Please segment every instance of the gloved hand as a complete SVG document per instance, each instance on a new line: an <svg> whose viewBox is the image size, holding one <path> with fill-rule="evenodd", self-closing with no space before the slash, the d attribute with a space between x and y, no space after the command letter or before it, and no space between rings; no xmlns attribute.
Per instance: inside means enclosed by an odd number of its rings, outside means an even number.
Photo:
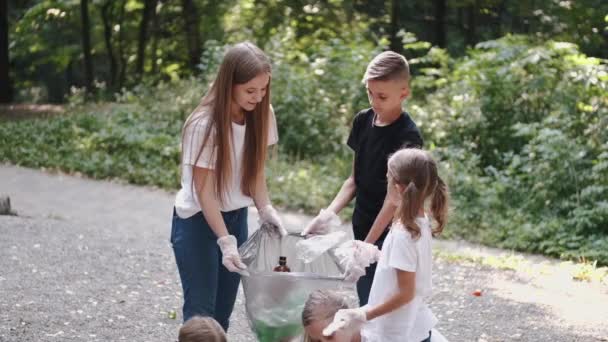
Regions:
<svg viewBox="0 0 608 342"><path fill-rule="evenodd" d="M356 282L359 278L365 274L365 268L374 263L377 262L380 256L380 251L376 245L357 240L352 240L344 243L338 247L335 253L340 258L340 262L345 270L345 280L351 282Z"/></svg>
<svg viewBox="0 0 608 342"><path fill-rule="evenodd" d="M332 224L339 225L340 221L339 217L333 211L326 209L321 209L319 214L309 223L301 233L302 236L311 235L309 234L321 235L328 234L330 230Z"/></svg>
<svg viewBox="0 0 608 342"><path fill-rule="evenodd" d="M278 232L282 236L286 236L287 232L283 226L282 221L277 212L271 204L269 204L264 207L260 209L258 209L259 217L260 224L269 223L276 227Z"/></svg>
<svg viewBox="0 0 608 342"><path fill-rule="evenodd" d="M351 334L359 331L363 325L367 320L365 306L360 308L350 309L342 309L338 311L335 315L333 320L322 332L324 336L331 336L338 331L342 330L349 334Z"/></svg>
<svg viewBox="0 0 608 342"><path fill-rule="evenodd" d="M216 239L222 253L222 262L225 267L231 272L236 272L242 275L250 275L247 271L247 267L242 261L238 252L237 243L236 237L232 235L227 235Z"/></svg>
<svg viewBox="0 0 608 342"><path fill-rule="evenodd" d="M344 279L346 282L355 283L363 276L366 274L365 268L354 264L348 264L345 268L345 272Z"/></svg>

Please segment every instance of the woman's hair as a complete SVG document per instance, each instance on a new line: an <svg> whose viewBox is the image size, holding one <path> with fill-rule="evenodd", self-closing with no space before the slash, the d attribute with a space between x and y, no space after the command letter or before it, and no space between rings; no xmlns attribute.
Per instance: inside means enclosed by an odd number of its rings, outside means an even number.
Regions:
<svg viewBox="0 0 608 342"><path fill-rule="evenodd" d="M339 309L348 309L348 304L343 298L334 292L326 290L316 290L310 294L304 306L302 313L302 323L304 327L309 325L316 321L332 319ZM306 335L304 341L310 341L310 338Z"/></svg>
<svg viewBox="0 0 608 342"><path fill-rule="evenodd" d="M391 187L395 183L399 184L405 188L400 205L395 214L395 219L399 219L414 238L420 237L420 228L415 221L420 210L425 204L427 198L431 198L430 210L433 217L438 224L432 231L433 236L440 234L446 225L447 219L449 196L447 184L438 176L437 164L428 152L418 149L407 148L396 151L388 160L388 181Z"/></svg>
<svg viewBox="0 0 608 342"><path fill-rule="evenodd" d="M182 133L182 144L184 144L185 133L189 126L197 124L201 120L208 120L202 144L199 150L195 152L195 163L200 159L204 147L211 148L215 151L210 158L215 158L215 191L220 202L224 202L227 186L232 173L231 158L241 156L232 156L232 129L231 106L233 99L233 89L235 85L245 84L257 76L264 73L271 75L271 66L269 58L256 46L249 42L243 42L235 45L228 49L219 68L218 74L207 92L199 104L186 120ZM254 191L256 180L263 174L264 164L267 155L268 135L271 111L270 102L270 78L264 98L253 110L245 114L246 129L244 145L241 187L244 194L251 195ZM209 142L214 146L205 146Z"/></svg>
<svg viewBox="0 0 608 342"><path fill-rule="evenodd" d="M227 341L225 332L218 322L214 318L208 317L194 316L184 323L179 332L178 341L181 342L225 342Z"/></svg>

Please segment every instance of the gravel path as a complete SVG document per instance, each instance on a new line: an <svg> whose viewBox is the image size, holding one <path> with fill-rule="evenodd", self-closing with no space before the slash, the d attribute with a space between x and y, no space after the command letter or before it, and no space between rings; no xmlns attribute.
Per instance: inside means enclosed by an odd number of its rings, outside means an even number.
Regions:
<svg viewBox="0 0 608 342"><path fill-rule="evenodd" d="M181 288L168 238L173 194L158 190L55 174L0 164L0 195L9 195L18 216L0 216L0 341L174 341L181 321ZM440 319L439 329L450 341L608 341L608 288L604 285L575 282L561 272L550 272L558 267L556 262L541 258L524 256L533 264L544 263L547 275L497 269L471 262L456 262L444 257L436 261L434 279L435 289L431 307ZM245 319L243 297L240 293L229 332L229 341L255 341ZM470 245L447 241L438 243L438 249L454 252L470 249ZM297 230L308 218L302 215L285 214L286 225ZM474 247L480 254L491 255L497 251ZM256 212L250 211L250 225L255 226ZM477 287L483 290L482 297L470 295ZM172 319L170 311L178 312L176 319Z"/></svg>

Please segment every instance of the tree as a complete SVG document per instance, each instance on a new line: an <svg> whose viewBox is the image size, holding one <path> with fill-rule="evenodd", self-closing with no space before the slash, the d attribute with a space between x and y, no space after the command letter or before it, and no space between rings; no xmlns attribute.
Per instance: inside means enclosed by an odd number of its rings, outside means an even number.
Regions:
<svg viewBox="0 0 608 342"><path fill-rule="evenodd" d="M404 52L403 51L403 45L401 37L397 36L400 30L400 18L399 14L400 12L399 7L400 0L391 0L390 19L389 30L390 38L389 36L390 42L390 50L400 53Z"/></svg>
<svg viewBox="0 0 608 342"><path fill-rule="evenodd" d="M435 0L435 37L434 35L435 44L443 48L446 46L446 23L447 5L446 0Z"/></svg>
<svg viewBox="0 0 608 342"><path fill-rule="evenodd" d="M0 103L7 103L12 101L12 89L9 72L9 50L8 27L8 5L7 0L0 0Z"/></svg>
<svg viewBox="0 0 608 342"><path fill-rule="evenodd" d="M88 0L81 0L80 4L81 14L81 29L82 45L84 57L85 75L85 86L89 94L93 94L93 69L91 53L90 32L90 24L88 12Z"/></svg>
<svg viewBox="0 0 608 342"><path fill-rule="evenodd" d="M109 87L112 88L116 85L117 72L117 61L114 53L112 41L112 26L111 19L114 0L108 0L101 6L101 13L104 30L104 40L109 61L110 65L110 72Z"/></svg>
<svg viewBox="0 0 608 342"><path fill-rule="evenodd" d="M148 30L150 23L155 15L158 0L144 0L144 7L140 24L139 37L138 42L137 57L136 72L140 77L144 71L145 57L145 53L148 37Z"/></svg>
<svg viewBox="0 0 608 342"><path fill-rule="evenodd" d="M188 60L190 68L194 70L199 63L202 51L200 40L200 33L199 20L195 3L191 0L182 0L182 13L184 20L187 47L189 56Z"/></svg>

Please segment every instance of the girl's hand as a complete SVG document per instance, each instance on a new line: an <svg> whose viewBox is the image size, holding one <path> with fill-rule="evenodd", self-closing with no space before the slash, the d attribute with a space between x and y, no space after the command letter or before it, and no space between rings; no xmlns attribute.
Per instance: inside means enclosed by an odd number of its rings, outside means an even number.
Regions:
<svg viewBox="0 0 608 342"><path fill-rule="evenodd" d="M352 309L342 309L338 311L335 315L333 320L322 332L324 336L331 336L335 333L339 331L343 331L349 334L359 332L364 323L367 322L366 311L364 306L360 308Z"/></svg>
<svg viewBox="0 0 608 342"><path fill-rule="evenodd" d="M242 275L250 275L247 271L247 267L242 261L238 252L237 243L236 237L232 235L227 235L216 239L222 253L222 262L225 267L231 272L236 272Z"/></svg>
<svg viewBox="0 0 608 342"><path fill-rule="evenodd" d="M282 221L274 207L269 204L264 207L258 210L260 222L260 224L268 223L272 225L277 228L278 233L282 236L286 236L287 232L283 226Z"/></svg>

